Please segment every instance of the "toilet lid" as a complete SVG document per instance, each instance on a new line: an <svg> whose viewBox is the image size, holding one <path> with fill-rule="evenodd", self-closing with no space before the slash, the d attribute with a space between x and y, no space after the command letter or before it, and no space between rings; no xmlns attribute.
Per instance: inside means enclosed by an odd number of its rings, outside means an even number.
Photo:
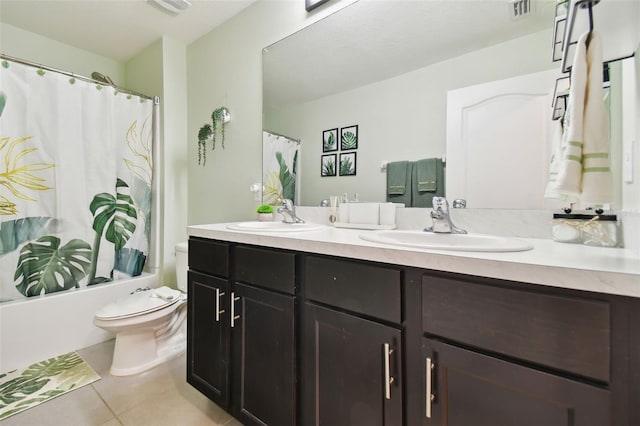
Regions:
<svg viewBox="0 0 640 426"><path fill-rule="evenodd" d="M151 290L141 291L133 293L115 301L103 307L96 312L95 318L104 320L125 318L156 311L171 305L181 300L180 296L169 300L156 296L155 290Z"/></svg>

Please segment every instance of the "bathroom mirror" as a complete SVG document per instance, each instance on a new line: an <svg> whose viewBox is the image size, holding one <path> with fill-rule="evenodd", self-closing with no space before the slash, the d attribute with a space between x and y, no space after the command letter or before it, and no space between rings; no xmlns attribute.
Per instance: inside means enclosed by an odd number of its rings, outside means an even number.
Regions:
<svg viewBox="0 0 640 426"><path fill-rule="evenodd" d="M559 64L551 61L555 1L533 0L529 2L531 12L517 17L513 1L382 1L360 0L263 50L263 129L301 141L298 157L298 204L314 206L331 195L347 193L350 199L357 194L360 201L384 201L386 181L384 166L387 162L447 156L447 92L461 88L559 68ZM346 175L321 173L321 165L334 154L338 163L342 150L323 147L323 135L358 125L357 149L344 153L355 153L356 175ZM506 179L505 184L524 186L528 181L510 182ZM612 81L620 74L613 66ZM547 168L546 160L541 160L540 168ZM511 154L504 152L499 154L507 158Z"/></svg>

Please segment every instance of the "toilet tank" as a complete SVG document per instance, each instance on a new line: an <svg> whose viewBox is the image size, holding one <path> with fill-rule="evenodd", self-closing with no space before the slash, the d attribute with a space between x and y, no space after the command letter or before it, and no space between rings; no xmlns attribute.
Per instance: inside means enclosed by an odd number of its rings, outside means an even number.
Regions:
<svg viewBox="0 0 640 426"><path fill-rule="evenodd" d="M184 242L176 244L175 248L176 266L176 270L177 286L179 290L186 292L187 290L188 259L188 242Z"/></svg>

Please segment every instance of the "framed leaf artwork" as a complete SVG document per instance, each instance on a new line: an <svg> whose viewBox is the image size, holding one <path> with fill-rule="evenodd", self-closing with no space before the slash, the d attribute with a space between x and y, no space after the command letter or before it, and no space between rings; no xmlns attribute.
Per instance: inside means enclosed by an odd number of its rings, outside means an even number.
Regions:
<svg viewBox="0 0 640 426"><path fill-rule="evenodd" d="M350 152L348 153L340 153L339 170L339 176L356 176L356 161L357 161L355 152Z"/></svg>
<svg viewBox="0 0 640 426"><path fill-rule="evenodd" d="M337 168L336 162L337 154L329 154L327 155L321 155L321 177L336 176Z"/></svg>
<svg viewBox="0 0 640 426"><path fill-rule="evenodd" d="M323 131L323 147L322 151L327 152L338 151L338 128Z"/></svg>
<svg viewBox="0 0 640 426"><path fill-rule="evenodd" d="M340 129L340 143L342 151L349 150L354 150L358 148L358 125L352 125L354 126L344 127Z"/></svg>

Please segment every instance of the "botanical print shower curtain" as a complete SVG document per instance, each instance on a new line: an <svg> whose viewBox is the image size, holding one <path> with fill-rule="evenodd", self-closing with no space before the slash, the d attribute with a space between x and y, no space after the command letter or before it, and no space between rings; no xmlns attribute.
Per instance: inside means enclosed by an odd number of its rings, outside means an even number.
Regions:
<svg viewBox="0 0 640 426"><path fill-rule="evenodd" d="M268 131L263 131L263 203L274 205L279 204L279 199L290 199L296 204L298 203L299 175L299 162L298 162L300 146L300 141L281 135L276 134Z"/></svg>
<svg viewBox="0 0 640 426"><path fill-rule="evenodd" d="M1 60L0 75L0 300L9 300L109 282L123 275L139 275L148 254L150 231L152 156L152 101L119 92L113 88L6 60Z"/></svg>

